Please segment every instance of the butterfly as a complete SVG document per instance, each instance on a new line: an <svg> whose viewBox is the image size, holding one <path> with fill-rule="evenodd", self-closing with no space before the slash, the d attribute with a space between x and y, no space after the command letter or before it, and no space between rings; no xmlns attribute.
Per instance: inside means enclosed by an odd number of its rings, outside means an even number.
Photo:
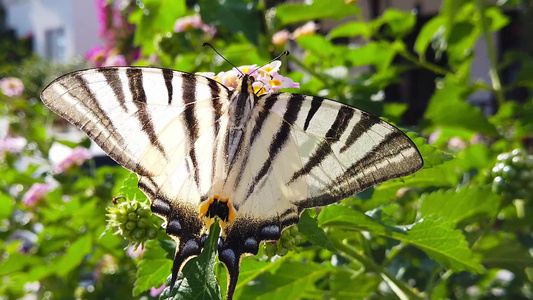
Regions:
<svg viewBox="0 0 533 300"><path fill-rule="evenodd" d="M278 241L283 229L298 222L300 214L307 208L331 204L386 180L411 174L422 168L423 160L416 146L403 132L384 121L356 108L325 98L293 93L275 93L258 96L253 89L254 78L244 73L234 91L208 77L166 69L142 67L106 67L73 72L54 80L40 93L43 104L82 130L113 159L125 168L138 174L138 187L150 198L152 211L166 221L166 233L177 243L172 272L171 288L186 261L200 254L211 224L218 218L222 229L218 250L218 258L226 267L229 273L227 298L231 299L236 288L242 256L257 254L261 241Z"/></svg>

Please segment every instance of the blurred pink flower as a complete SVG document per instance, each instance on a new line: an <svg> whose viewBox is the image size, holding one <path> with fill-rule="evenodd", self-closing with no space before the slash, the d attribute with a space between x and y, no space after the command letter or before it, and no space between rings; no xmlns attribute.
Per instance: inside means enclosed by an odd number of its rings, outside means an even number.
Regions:
<svg viewBox="0 0 533 300"><path fill-rule="evenodd" d="M61 173L69 169L74 166L79 166L83 164L87 160L92 158L92 156L88 149L81 147L77 147L70 152L67 156L56 164L55 169L55 173Z"/></svg>
<svg viewBox="0 0 533 300"><path fill-rule="evenodd" d="M86 59L90 62L96 67L101 67L105 62L107 58L107 53L108 51L102 46L97 45L92 48L88 51L86 55Z"/></svg>
<svg viewBox="0 0 533 300"><path fill-rule="evenodd" d="M14 77L6 77L8 78L1 79L0 82L0 89L2 93L9 97L11 97L21 95L24 89L24 85L21 79Z"/></svg>
<svg viewBox="0 0 533 300"><path fill-rule="evenodd" d="M51 190L51 185L47 183L34 183L30 188L24 195L22 199L22 202L25 206L32 207L41 199Z"/></svg>
<svg viewBox="0 0 533 300"><path fill-rule="evenodd" d="M216 27L205 24L201 19L200 15L196 14L197 15L188 16L177 19L175 23L174 30L175 33L183 32L195 28L200 29L204 32L212 36L216 33Z"/></svg>
<svg viewBox="0 0 533 300"><path fill-rule="evenodd" d="M272 39L272 43L275 45L282 45L286 43L290 38L290 33L288 30L284 29L273 34Z"/></svg>
<svg viewBox="0 0 533 300"><path fill-rule="evenodd" d="M441 134L441 129L439 128L430 134L430 135L428 139L428 143L431 144L435 143L439 138Z"/></svg>
<svg viewBox="0 0 533 300"><path fill-rule="evenodd" d="M466 142L461 139L457 137L453 137L448 140L448 148L458 150L463 149L467 147L467 142Z"/></svg>
<svg viewBox="0 0 533 300"><path fill-rule="evenodd" d="M295 30L292 34L292 38L295 39L299 38L300 37L314 34L317 31L318 27L314 22L310 21L300 27L296 28Z"/></svg>
<svg viewBox="0 0 533 300"><path fill-rule="evenodd" d="M0 153L5 152L13 153L17 153L21 152L24 147L27 143L26 139L22 137L12 137L6 136L8 137L0 138Z"/></svg>
<svg viewBox="0 0 533 300"><path fill-rule="evenodd" d="M213 72L201 72L196 74L207 77L219 82L227 87L231 90L236 89L242 76L240 72L247 74L254 78L255 80L252 85L254 93L258 95L275 93L284 88L300 88L299 83L295 83L292 79L283 76L277 73L281 65L281 61L274 61L259 68L255 65L242 66L237 69L234 68L228 71L219 73L215 75Z"/></svg>
<svg viewBox="0 0 533 300"><path fill-rule="evenodd" d="M162 293L166 287L166 284L163 283L159 288L152 287L150 290L150 295L153 297L155 297Z"/></svg>
<svg viewBox="0 0 533 300"><path fill-rule="evenodd" d="M124 56L120 54L115 54L107 57L102 66L106 67L109 66L126 66L127 64L126 60Z"/></svg>

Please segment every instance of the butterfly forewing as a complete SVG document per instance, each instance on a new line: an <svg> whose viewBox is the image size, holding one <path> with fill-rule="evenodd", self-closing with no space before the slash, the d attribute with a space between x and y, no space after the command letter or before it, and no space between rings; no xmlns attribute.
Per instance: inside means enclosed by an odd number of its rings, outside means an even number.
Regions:
<svg viewBox="0 0 533 300"><path fill-rule="evenodd" d="M172 284L186 261L202 251L202 240L215 216L223 220L219 257L229 270L228 298L232 297L237 281L241 257L247 253L256 254L261 240L278 240L283 229L297 222L303 209L335 202L385 180L410 174L420 169L423 164L420 154L410 139L395 127L358 109L324 98L286 93L257 96L249 91L253 80L245 74L239 87L232 92L216 81L187 73L153 68L116 67L87 70L68 74L52 82L41 94L42 101L55 112L84 131L117 162L139 175L139 186L152 200L152 211L166 219L166 232L178 242L172 273Z"/></svg>

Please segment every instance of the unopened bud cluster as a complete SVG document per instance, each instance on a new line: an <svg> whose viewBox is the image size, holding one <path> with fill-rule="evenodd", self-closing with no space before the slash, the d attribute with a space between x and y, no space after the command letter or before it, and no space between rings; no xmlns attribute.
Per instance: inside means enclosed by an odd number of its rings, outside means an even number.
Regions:
<svg viewBox="0 0 533 300"><path fill-rule="evenodd" d="M157 235L158 227L153 220L152 212L147 204L133 200L125 200L125 201L116 205L116 207L108 207L108 229L115 229L115 234L120 234L132 244L139 245L144 243L149 240L154 239Z"/></svg>
<svg viewBox="0 0 533 300"><path fill-rule="evenodd" d="M533 192L533 156L528 154L522 149L515 149L511 152L507 153L501 153L497 158L497 163L493 168L491 173L493 178L492 187L493 192L501 195L508 199L527 199L532 198Z"/></svg>
<svg viewBox="0 0 533 300"><path fill-rule="evenodd" d="M302 235L299 233L297 225L293 225L284 230L279 240L275 243L265 243L265 253L269 258L276 255L283 256L287 254L291 250L295 250L297 245L302 241Z"/></svg>

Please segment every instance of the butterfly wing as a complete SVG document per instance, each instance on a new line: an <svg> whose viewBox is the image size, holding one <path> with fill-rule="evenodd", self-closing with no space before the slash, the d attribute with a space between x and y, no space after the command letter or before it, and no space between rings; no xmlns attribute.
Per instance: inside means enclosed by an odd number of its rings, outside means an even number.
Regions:
<svg viewBox="0 0 533 300"><path fill-rule="evenodd" d="M258 99L254 114L247 131L247 147L243 150L241 166L234 184L233 203L238 212L235 222L227 229L223 244L219 252L220 259L228 268L230 275L238 276L240 257L247 253L256 254L260 240L278 240L282 230L288 226L297 222L301 213L305 208L326 205L340 200L386 180L411 174L423 167L422 157L413 142L400 130L380 119L360 110L338 102L322 98L297 94L282 93L262 96ZM235 286L237 279L229 277Z"/></svg>
<svg viewBox="0 0 533 300"><path fill-rule="evenodd" d="M53 81L41 94L42 101L53 111L81 129L92 139L112 158L123 166L139 175L139 187L150 197L152 211L166 219L166 231L177 243L173 272L173 281L185 262L202 251L203 246L201 236L207 233L205 221L199 215L199 205L215 179L219 141L227 125L227 112L229 89L210 79L192 74L163 69L148 68L117 67L92 69L70 73Z"/></svg>

